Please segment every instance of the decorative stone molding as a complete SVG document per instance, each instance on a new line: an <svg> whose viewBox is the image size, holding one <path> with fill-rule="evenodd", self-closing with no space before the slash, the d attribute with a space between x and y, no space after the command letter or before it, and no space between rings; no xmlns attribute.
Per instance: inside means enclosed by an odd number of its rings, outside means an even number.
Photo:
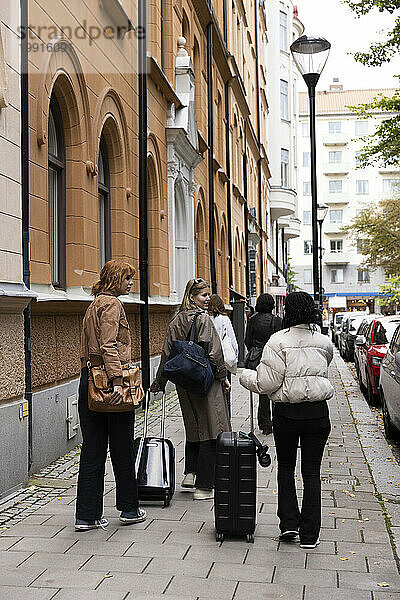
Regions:
<svg viewBox="0 0 400 600"><path fill-rule="evenodd" d="M7 89L8 89L7 84L6 64L3 44L2 33L0 29L0 110L8 106Z"/></svg>
<svg viewBox="0 0 400 600"><path fill-rule="evenodd" d="M40 69L40 74L37 93L37 142L40 147L47 142L48 119L50 99L56 81L61 74L67 79L77 105L78 114L84 116L85 130L82 134L82 141L87 141L85 163L93 161L93 147L90 120L90 108L87 87L82 67L77 54L72 44L68 38L61 36L50 41L51 49L43 53L43 57Z"/></svg>
<svg viewBox="0 0 400 600"><path fill-rule="evenodd" d="M129 141L130 135L124 110L119 95L111 86L107 86L98 97L94 113L92 128L92 139L96 141L95 148L93 148L92 162L96 167L96 171L91 175L97 175L98 154L101 134L103 130L104 125L109 118L113 119L118 136L118 143L123 151L124 171L123 175L124 179L124 186L126 189L128 199L132 192L132 173L131 154Z"/></svg>

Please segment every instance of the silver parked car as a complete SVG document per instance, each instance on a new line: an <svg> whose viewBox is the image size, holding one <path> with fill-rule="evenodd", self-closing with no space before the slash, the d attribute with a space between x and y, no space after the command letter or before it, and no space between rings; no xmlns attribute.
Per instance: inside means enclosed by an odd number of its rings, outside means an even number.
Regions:
<svg viewBox="0 0 400 600"><path fill-rule="evenodd" d="M385 434L387 438L400 438L400 324L396 330L389 345L387 352L381 363L379 388L381 399Z"/></svg>

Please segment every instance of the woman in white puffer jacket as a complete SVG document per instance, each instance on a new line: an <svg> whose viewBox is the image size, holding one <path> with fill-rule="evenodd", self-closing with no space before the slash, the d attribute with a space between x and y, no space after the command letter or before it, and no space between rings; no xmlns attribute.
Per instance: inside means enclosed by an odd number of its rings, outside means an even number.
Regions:
<svg viewBox="0 0 400 600"><path fill-rule="evenodd" d="M334 394L334 390L328 378L328 368L333 356L333 347L329 339L320 333L317 323L319 315L312 297L304 292L293 292L286 297L283 329L271 336L264 348L261 361L256 371L244 370L240 378L240 384L257 394L268 394L273 403L273 428L278 464L278 516L280 520L281 540L294 540L300 534L300 548L315 548L319 543L319 534L321 523L321 491L320 470L323 453L331 429L327 402ZM299 510L295 485L295 469L299 440L301 449L301 468L304 490L301 511Z"/></svg>

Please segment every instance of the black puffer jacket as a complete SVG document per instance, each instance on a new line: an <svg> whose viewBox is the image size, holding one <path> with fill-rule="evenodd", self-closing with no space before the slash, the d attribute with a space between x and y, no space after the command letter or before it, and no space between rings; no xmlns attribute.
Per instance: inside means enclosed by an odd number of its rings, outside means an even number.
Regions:
<svg viewBox="0 0 400 600"><path fill-rule="evenodd" d="M263 312L264 313L256 313L250 317L247 324L245 340L245 344L248 350L254 347L258 347L263 348L273 334L282 329L282 319L278 316Z"/></svg>

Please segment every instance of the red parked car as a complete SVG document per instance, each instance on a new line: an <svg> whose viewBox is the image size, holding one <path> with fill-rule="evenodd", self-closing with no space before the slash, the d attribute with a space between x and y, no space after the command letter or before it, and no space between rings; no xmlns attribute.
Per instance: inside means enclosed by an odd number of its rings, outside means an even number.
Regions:
<svg viewBox="0 0 400 600"><path fill-rule="evenodd" d="M387 351L390 342L397 327L400 323L400 316L390 316L377 318L372 321L365 321L360 325L355 342L355 352L354 354L355 366L361 390L366 394L369 405L375 405L379 404L379 387L380 365Z"/></svg>

